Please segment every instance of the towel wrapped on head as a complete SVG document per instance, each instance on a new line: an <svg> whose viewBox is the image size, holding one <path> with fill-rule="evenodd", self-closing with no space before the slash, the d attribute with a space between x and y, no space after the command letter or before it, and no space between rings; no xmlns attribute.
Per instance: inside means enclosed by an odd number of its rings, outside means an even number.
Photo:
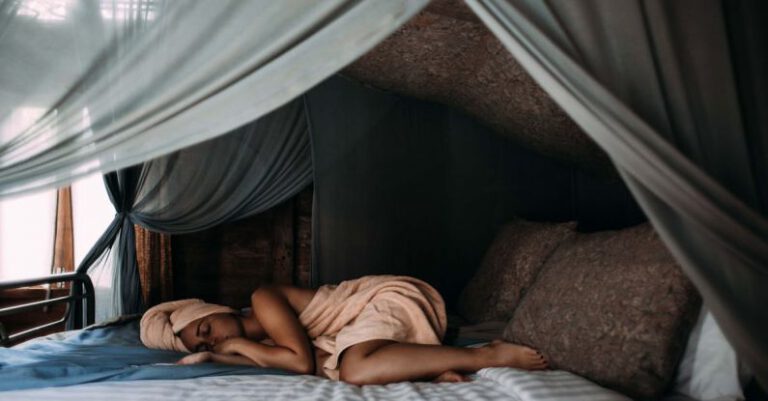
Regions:
<svg viewBox="0 0 768 401"><path fill-rule="evenodd" d="M140 323L140 338L143 344L149 348L171 350L182 352L190 352L177 335L182 329L195 320L219 313L237 313L234 309L220 305L207 303L199 299L186 299L163 303L150 308L143 316Z"/></svg>

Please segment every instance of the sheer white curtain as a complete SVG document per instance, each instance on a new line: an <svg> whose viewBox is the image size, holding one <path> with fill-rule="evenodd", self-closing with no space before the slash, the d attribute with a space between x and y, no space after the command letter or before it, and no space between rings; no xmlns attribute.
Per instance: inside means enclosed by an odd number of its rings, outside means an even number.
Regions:
<svg viewBox="0 0 768 401"><path fill-rule="evenodd" d="M230 131L277 108L356 59L420 10L428 0L258 0L176 1L154 0L24 0L0 2L0 52L3 62L0 71L0 126L22 108L33 108L44 111L40 117L18 129L0 131L0 195L59 185L94 171L111 171L146 161ZM88 125L82 122L87 109Z"/></svg>

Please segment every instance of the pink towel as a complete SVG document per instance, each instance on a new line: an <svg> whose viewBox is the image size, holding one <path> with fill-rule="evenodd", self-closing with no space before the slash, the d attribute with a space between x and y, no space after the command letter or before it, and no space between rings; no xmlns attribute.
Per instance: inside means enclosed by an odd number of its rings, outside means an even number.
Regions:
<svg viewBox="0 0 768 401"><path fill-rule="evenodd" d="M206 303L199 299L187 299L162 303L151 308L144 314L140 322L140 338L144 345L149 348L171 350L182 352L190 352L177 335L182 329L195 320L217 313L237 313L234 309L221 305Z"/></svg>
<svg viewBox="0 0 768 401"><path fill-rule="evenodd" d="M330 355L325 361L318 361L327 377L338 381L338 362L340 354L352 345L371 340L390 340L400 342L424 344L440 344L447 326L446 314L443 299L437 291L425 282L411 277L401 276L367 276L359 279L342 282L338 286L328 285L320 287L311 301L300 315L299 319L317 349Z"/></svg>

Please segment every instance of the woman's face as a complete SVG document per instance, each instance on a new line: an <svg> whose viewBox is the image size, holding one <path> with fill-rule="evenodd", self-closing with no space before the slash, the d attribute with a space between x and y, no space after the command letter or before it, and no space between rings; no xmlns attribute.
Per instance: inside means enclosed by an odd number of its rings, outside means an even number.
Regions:
<svg viewBox="0 0 768 401"><path fill-rule="evenodd" d="M182 329L179 333L179 337L190 352L212 351L214 347L227 339L244 336L244 332L242 324L235 315L226 313L219 313L195 320Z"/></svg>

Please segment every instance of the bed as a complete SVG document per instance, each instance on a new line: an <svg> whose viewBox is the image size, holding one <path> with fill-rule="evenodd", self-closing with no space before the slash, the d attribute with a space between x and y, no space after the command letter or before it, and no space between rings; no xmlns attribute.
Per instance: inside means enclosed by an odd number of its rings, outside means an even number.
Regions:
<svg viewBox="0 0 768 401"><path fill-rule="evenodd" d="M749 373L742 371L738 358L707 309L687 302L682 306L651 305L649 301L666 299L672 286L659 284L660 280L632 280L633 275L649 266L659 269L666 266L658 255L660 243L647 224L616 231L587 234L574 233L571 223L548 224L514 221L503 228L492 243L478 271L463 290L456 310L449 310L448 329L443 343L456 346L478 346L490 340L515 335L516 325L525 327L554 323L551 328L544 326L532 345L560 359L559 370L533 372L507 368L483 368L464 383L407 382L380 386L359 386L273 369L219 364L175 365L183 353L148 349L139 340L139 315L131 315L100 324L37 338L10 348L0 348L0 399L25 400L151 399L176 400L284 399L451 400L626 400L638 393L638 386L659 370L650 370L645 360L658 356L673 360L667 346L650 353L654 344L683 344L682 357L675 360L662 387L651 395L634 397L641 399L657 399L674 391L664 401L743 401L742 387L749 381ZM81 322L93 322L94 290L87 275L70 274L0 284L0 289L65 281L71 283L72 295L0 309L0 316L26 312L56 303L66 303L75 318L82 311ZM666 322L673 329L662 332L665 326L654 317L679 309L694 312L693 328L680 333L678 316ZM634 316L622 297L643 300L640 316ZM523 274L532 270L520 263L533 263L544 271L533 280ZM4 338L10 340L32 335L35 329ZM673 277L663 272L643 273L643 277ZM640 339L630 333L643 325L647 326ZM600 267L601 275L584 276L596 266ZM602 285L605 278L615 277L613 286ZM594 334L592 344L582 333ZM589 258L600 254L600 265ZM643 259L643 255L656 255L650 262ZM527 339L510 341L528 345ZM568 347L552 342L560 338ZM612 308L620 305L622 317ZM548 241L552 251L540 246ZM571 283L577 282L579 291L573 290ZM610 361L600 356L610 354ZM612 338L626 341L617 344Z"/></svg>
<svg viewBox="0 0 768 401"><path fill-rule="evenodd" d="M109 322L37 338L10 348L0 348L0 400L89 400L156 399L171 400L304 399L387 400L393 399L428 400L630 400L627 396L603 386L609 386L590 376L571 373L574 369L531 372L508 368L485 368L471 376L471 382L457 383L408 382L379 386L356 386L312 376L292 374L282 370L208 363L182 366L174 363L184 355L177 352L154 350L144 347L139 338L139 315L129 315ZM723 401L743 400L737 358L708 312L703 308L687 342L685 353L674 374L674 391L684 395L667 396L664 401L712 400ZM457 346L477 346L496 338L504 337L510 323L509 318L497 319L490 315L480 323L467 321L466 316L488 311L493 312L501 305L503 312L511 308L487 296L502 287L512 289L514 283L504 282L505 274L492 271L487 282L480 280L478 286L468 285L469 300L482 299L477 305L470 303L464 306L465 312L449 314L445 343ZM87 276L61 275L47 278L0 284L1 288L80 279L71 288L80 290L81 294L0 309L0 315L23 312L55 303L68 303L71 310L83 311L85 322L92 322L93 288ZM581 311L578 315L585 319L591 314L601 315L610 310L587 305L596 311ZM546 314L551 318L557 311L548 305ZM547 285L547 276L542 276L536 285ZM572 336L579 328L572 323L568 331ZM528 298L534 299L538 287L533 286ZM515 252L530 261L530 252ZM636 374L627 380L637 384L640 377ZM500 241L507 245L511 242L500 234ZM477 277L482 278L488 264L481 269ZM563 302L558 297L546 296L554 302ZM596 238L596 242L611 244L604 238ZM589 344L579 343L578 349L587 349ZM577 259L568 258L571 266ZM524 302L519 310L527 308ZM474 286L479 292L473 295ZM516 275L515 282L522 282Z"/></svg>
<svg viewBox="0 0 768 401"><path fill-rule="evenodd" d="M84 329L64 332L32 340L14 347L0 350L0 398L8 400L109 400L113 401L143 399L184 400L257 400L262 399L327 400L585 400L625 401L630 399L566 371L531 372L508 368L487 368L473 374L471 382L457 383L408 382L379 386L356 386L312 376L291 374L281 370L213 364L183 366L172 364L182 355L175 352L151 350L142 346L138 337L138 316L128 316L112 322ZM452 342L458 345L475 346L499 329L497 324L460 327Z"/></svg>

